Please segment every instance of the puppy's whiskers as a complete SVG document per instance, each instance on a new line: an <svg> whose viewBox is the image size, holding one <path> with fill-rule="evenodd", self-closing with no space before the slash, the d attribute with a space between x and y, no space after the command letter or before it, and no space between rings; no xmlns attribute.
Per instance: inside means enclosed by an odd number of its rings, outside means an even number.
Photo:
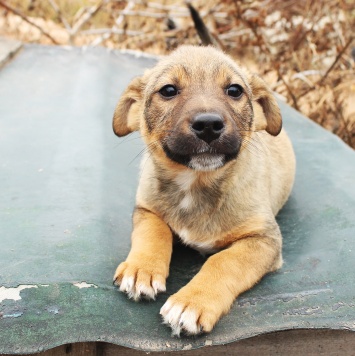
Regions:
<svg viewBox="0 0 355 356"><path fill-rule="evenodd" d="M262 148L264 151L264 153L266 149L267 150L269 154L270 151L268 145L267 146L265 142L260 135L267 132L263 131L265 132L261 131L256 131L254 136L253 139L257 139L257 141L261 144Z"/></svg>
<svg viewBox="0 0 355 356"><path fill-rule="evenodd" d="M159 140L158 140L151 142L146 148L146 150L142 153L148 153L144 162L143 163L142 161L140 174L141 176L145 168L146 164L149 160L150 158L159 147Z"/></svg>
<svg viewBox="0 0 355 356"><path fill-rule="evenodd" d="M157 141L154 141L145 146L130 162L129 164L130 164L139 157L143 155L145 152L149 152L151 155L152 151L152 148L154 148L154 144L155 146L158 141L159 143L158 139Z"/></svg>
<svg viewBox="0 0 355 356"><path fill-rule="evenodd" d="M115 144L114 149L118 148L120 146L124 143L129 142L132 140L137 139L135 138L130 137L133 135L133 132L132 132L127 135L121 140ZM129 140L127 139L131 138L131 140Z"/></svg>
<svg viewBox="0 0 355 356"><path fill-rule="evenodd" d="M263 153L263 151L262 147L259 147L258 142L255 142L252 137L248 136L242 136L242 147L244 147L246 149L251 153L257 157L261 154Z"/></svg>

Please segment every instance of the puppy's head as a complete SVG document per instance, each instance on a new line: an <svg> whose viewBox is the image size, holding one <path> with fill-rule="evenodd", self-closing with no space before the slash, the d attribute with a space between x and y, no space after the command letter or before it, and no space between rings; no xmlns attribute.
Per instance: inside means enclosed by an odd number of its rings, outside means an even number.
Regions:
<svg viewBox="0 0 355 356"><path fill-rule="evenodd" d="M281 130L282 122L279 108L271 92L260 78L243 70L229 57L213 47L203 47L183 46L159 62L154 68L147 71L142 77L136 78L131 82L121 97L114 113L113 128L116 135L122 136L139 129L143 138L149 146L153 155L158 159L165 160L200 171L206 171L218 169L237 157L244 139L251 137L255 131L265 130L275 137Z"/></svg>

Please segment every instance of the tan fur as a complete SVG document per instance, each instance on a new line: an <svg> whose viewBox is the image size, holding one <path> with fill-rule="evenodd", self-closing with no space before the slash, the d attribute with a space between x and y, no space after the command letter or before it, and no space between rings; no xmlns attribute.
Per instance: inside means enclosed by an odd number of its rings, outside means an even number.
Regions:
<svg viewBox="0 0 355 356"><path fill-rule="evenodd" d="M120 264L115 273L115 280L122 285L122 281L124 277L134 279L135 287L132 291L131 297L136 300L140 299L142 294L153 299L158 291L165 291L165 281L169 273L169 267L172 249L172 235L171 231L165 223L156 215L142 208L137 208L134 214L134 230L132 234L132 245L131 250L125 262Z"/></svg>
<svg viewBox="0 0 355 356"><path fill-rule="evenodd" d="M172 232L178 235L183 242L205 253L214 253L206 262L199 273L184 287L168 299L161 311L164 321L173 329L173 333L197 334L203 331L210 331L221 316L227 312L238 295L252 287L267 273L282 266L282 238L275 217L289 196L294 181L295 161L291 143L282 127L280 110L271 92L260 78L239 67L232 59L214 48L184 46L162 60L152 69L139 78L134 79L121 98L115 112L113 126L117 135L122 136L138 128L149 149L143 160L143 167L137 193L132 238L132 248L127 260L118 267L114 279L121 289L137 300L142 297L153 298L160 291L165 290L165 280L168 274L172 244ZM220 166L219 157L213 159L218 168L202 170L190 168L168 157L163 145L168 144L179 149L191 141L191 117L201 112L217 112L224 119L226 140L232 142L239 137L241 144L237 157ZM161 97L158 90L169 83L182 88L177 96L168 100ZM242 85L244 92L240 99L234 100L227 96L224 88L232 83ZM196 165L209 165L209 155L204 159L198 158Z"/></svg>

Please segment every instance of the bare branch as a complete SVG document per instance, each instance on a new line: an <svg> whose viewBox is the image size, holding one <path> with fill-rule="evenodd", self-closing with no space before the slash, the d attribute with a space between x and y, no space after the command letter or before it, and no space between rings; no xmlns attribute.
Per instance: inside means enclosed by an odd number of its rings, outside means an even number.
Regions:
<svg viewBox="0 0 355 356"><path fill-rule="evenodd" d="M53 37L39 26L30 20L18 10L10 6L4 2L5 1L0 0L0 6L4 7L7 10L13 13L21 18L26 22L32 26L38 29L41 33L42 34L48 38L55 44L59 44Z"/></svg>
<svg viewBox="0 0 355 356"><path fill-rule="evenodd" d="M331 66L328 69L324 75L320 80L318 83L319 84L323 83L325 79L326 79L328 75L333 69L340 59L350 45L354 39L355 37L351 36L343 48L338 54Z"/></svg>
<svg viewBox="0 0 355 356"><path fill-rule="evenodd" d="M100 28L98 29L93 29L81 31L77 34L80 35L94 35L107 34L111 35L116 34L125 34L129 36L137 36L142 35L145 33L141 31L135 31L120 29L104 28Z"/></svg>
<svg viewBox="0 0 355 356"><path fill-rule="evenodd" d="M292 100L294 108L295 107L299 112L299 108L296 96L294 94L289 85L282 75L279 68L277 69L278 73L278 74L286 88Z"/></svg>
<svg viewBox="0 0 355 356"><path fill-rule="evenodd" d="M54 10L57 14L58 17L63 24L67 31L69 32L71 31L71 27L65 17L63 16L61 11L59 7L55 1L53 0L48 0L48 1Z"/></svg>
<svg viewBox="0 0 355 356"><path fill-rule="evenodd" d="M123 21L125 17L126 12L129 12L135 6L135 2L133 1L129 1L125 9L121 12L119 16L116 20L114 26L112 26L112 30L118 29L120 25ZM92 42L92 46L96 46L100 44L104 41L111 37L111 33L107 33L102 36L98 38Z"/></svg>
<svg viewBox="0 0 355 356"><path fill-rule="evenodd" d="M72 29L70 33L70 38L72 39L77 33L83 25L84 25L91 19L95 16L102 7L102 6L106 4L110 0L101 0L98 4L89 8L78 20L73 26Z"/></svg>

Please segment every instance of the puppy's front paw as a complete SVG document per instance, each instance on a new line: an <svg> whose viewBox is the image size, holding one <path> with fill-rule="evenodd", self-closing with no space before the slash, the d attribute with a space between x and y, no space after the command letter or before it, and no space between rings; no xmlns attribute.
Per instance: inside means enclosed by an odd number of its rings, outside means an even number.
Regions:
<svg viewBox="0 0 355 356"><path fill-rule="evenodd" d="M127 262L127 261L120 264L117 269L114 276L114 284L120 287L120 291L127 293L128 297L137 301L142 298L147 299L154 299L159 292L165 292L166 288L165 283L165 277L161 274L151 269L137 263Z"/></svg>
<svg viewBox="0 0 355 356"><path fill-rule="evenodd" d="M218 320L221 314L213 308L214 303L203 297L203 292L198 294L193 293L189 294L179 292L170 297L160 310L160 314L162 315L164 323L172 328L172 334L178 336L182 333L189 335L196 335L205 332L210 332L215 324Z"/></svg>

